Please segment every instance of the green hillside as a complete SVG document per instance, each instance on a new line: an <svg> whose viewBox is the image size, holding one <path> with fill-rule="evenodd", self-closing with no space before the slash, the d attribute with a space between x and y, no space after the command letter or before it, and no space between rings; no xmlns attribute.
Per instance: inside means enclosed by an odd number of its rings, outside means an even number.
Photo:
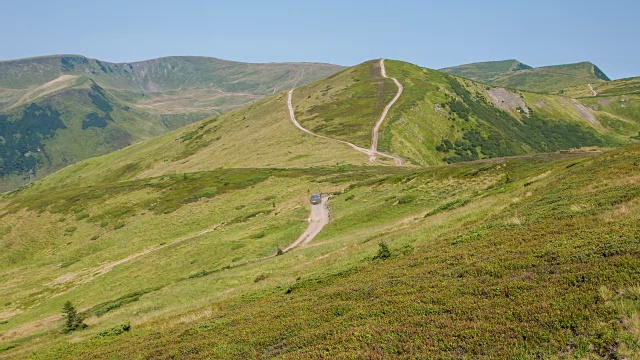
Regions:
<svg viewBox="0 0 640 360"><path fill-rule="evenodd" d="M578 85L567 88L562 91L562 95L573 97L590 97L594 96L594 90L598 96L610 96L640 94L640 77L633 77L631 78L626 78L602 83L592 84L591 88L587 85Z"/></svg>
<svg viewBox="0 0 640 360"><path fill-rule="evenodd" d="M598 67L589 62L582 62L573 64L557 65L532 68L513 60L506 61L477 63L442 69L442 71L492 85L534 92L547 93L557 93L566 88L577 85L602 83L610 80Z"/></svg>
<svg viewBox="0 0 640 360"><path fill-rule="evenodd" d="M616 80L604 83L594 84L590 87L586 86L574 86L563 90L563 95L576 98L593 112L603 125L620 133L626 133L632 135L632 138L640 140L640 128L637 120L640 116L640 77L631 78Z"/></svg>
<svg viewBox="0 0 640 360"><path fill-rule="evenodd" d="M406 63L386 60L388 75L397 77L405 86L405 91L391 111L382 129L380 148L404 157L417 165L434 165L503 156L518 155L588 146L614 145L629 142L629 136L636 135L637 119L629 129L610 129L603 126L589 109L577 101L558 96L527 93L500 92L484 85ZM284 92L242 108L237 109L141 144L129 147L122 151L74 165L49 177L46 181L62 186L69 181L82 182L110 181L124 175L127 179L176 173L207 170L220 167L290 167L344 164L362 165L367 163L367 157L342 144L308 136L291 125ZM381 110L396 90L390 79L376 81L377 61L370 61L342 71L328 78L296 89L293 94L293 104L296 115L302 125L324 135L348 141L364 147L370 147L371 128L379 116ZM529 115L517 112L519 107L528 109ZM500 98L517 97L504 104ZM83 180L70 176L82 172Z"/></svg>
<svg viewBox="0 0 640 360"><path fill-rule="evenodd" d="M440 71L475 80L484 83L489 83L498 78L509 75L520 70L531 69L531 67L516 60L512 59L512 60L481 62L456 66L440 69Z"/></svg>
<svg viewBox="0 0 640 360"><path fill-rule="evenodd" d="M399 155L417 165L430 165L551 151L588 146L608 146L629 142L629 136L636 135L640 117L631 118L630 128L608 127L601 124L596 115L579 101L560 96L508 90L496 88L434 70L426 69L407 63L386 60L387 73L404 84L404 92L389 114L389 119L382 128L380 149ZM371 61L340 72L325 80L302 86L294 92L293 101L297 119L306 127L320 134L348 141L363 147L370 147L370 132L383 107L395 95L396 87L390 79L375 79L377 62ZM599 113L605 119L607 114Z"/></svg>
<svg viewBox="0 0 640 360"><path fill-rule="evenodd" d="M290 119L285 91L109 154L77 162L44 178L0 196L0 357L13 358L139 358L538 358L630 358L640 350L638 275L640 192L637 180L640 145L629 136L633 129L610 127L601 117L620 114L561 96L508 91L399 61L386 60L386 73L405 87L383 127L380 148L414 162L409 166L391 166L387 158L372 164L368 156L333 138L369 147L372 126L397 89L391 79L382 79L378 61L369 61L294 90L293 111L302 125L329 139L313 136L296 128ZM329 195L330 221L312 242L277 256L305 230L310 212L309 194L318 192ZM87 329L62 334L62 308L70 300L85 318ZM630 143L615 150L599 147Z"/></svg>
<svg viewBox="0 0 640 360"><path fill-rule="evenodd" d="M126 64L115 64L73 55L61 55L0 62L0 134L4 140L0 145L0 190L7 190L41 177L68 164L90 157L108 153L144 139L150 138L212 115L228 111L241 105L289 88L297 83L301 84L324 77L340 69L338 66L306 63L248 64L201 57L171 57Z"/></svg>

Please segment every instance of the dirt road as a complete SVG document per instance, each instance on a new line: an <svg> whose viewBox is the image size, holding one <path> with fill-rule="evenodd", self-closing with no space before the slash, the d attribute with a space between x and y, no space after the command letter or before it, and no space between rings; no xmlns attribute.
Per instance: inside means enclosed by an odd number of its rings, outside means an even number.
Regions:
<svg viewBox="0 0 640 360"><path fill-rule="evenodd" d="M375 160L375 155L383 156L394 159L396 165L403 165L405 164L403 159L394 155L389 154L385 153L375 150L362 148L354 144L343 140L332 138L314 133L309 130L305 128L299 123L295 117L295 114L292 103L292 97L294 89L292 88L288 93L288 98L287 103L291 119L295 126L305 133L321 138L342 143L351 147L355 150L363 153L369 156L369 159Z"/></svg>
<svg viewBox="0 0 640 360"><path fill-rule="evenodd" d="M329 221L329 212L327 206L328 197L324 196L320 204L311 205L311 211L309 219L308 218L309 225L305 232L295 241L283 249L284 253L295 247L309 243L322 229Z"/></svg>
<svg viewBox="0 0 640 360"><path fill-rule="evenodd" d="M391 78L387 76L385 67L384 63L384 59L380 59L380 65L381 73L382 77L392 79L395 83L398 89L398 90L394 98L387 104L382 113L379 119L376 123L372 131L372 144L371 148L372 152L370 159L372 162L375 161L375 156L378 152L377 150L379 138L379 129L381 125L384 121L390 109L400 97L403 91L403 85L395 78Z"/></svg>
<svg viewBox="0 0 640 360"><path fill-rule="evenodd" d="M598 94L594 89L590 83L589 82L588 86L590 90L593 94L593 96L597 97L598 95Z"/></svg>

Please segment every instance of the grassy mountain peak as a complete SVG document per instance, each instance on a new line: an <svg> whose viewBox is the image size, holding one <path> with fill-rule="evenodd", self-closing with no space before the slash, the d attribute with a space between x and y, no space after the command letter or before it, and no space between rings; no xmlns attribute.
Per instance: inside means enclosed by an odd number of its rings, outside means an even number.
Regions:
<svg viewBox="0 0 640 360"><path fill-rule="evenodd" d="M515 59L511 59L509 60L480 62L439 69L441 71L482 82L489 83L493 80L511 72L527 69L530 69L531 67Z"/></svg>
<svg viewBox="0 0 640 360"><path fill-rule="evenodd" d="M603 71L591 62L581 62L572 64L554 65L533 68L513 60L492 62L476 63L442 69L442 71L493 85L529 91L547 93L556 93L565 88L577 85L602 82L610 80Z"/></svg>

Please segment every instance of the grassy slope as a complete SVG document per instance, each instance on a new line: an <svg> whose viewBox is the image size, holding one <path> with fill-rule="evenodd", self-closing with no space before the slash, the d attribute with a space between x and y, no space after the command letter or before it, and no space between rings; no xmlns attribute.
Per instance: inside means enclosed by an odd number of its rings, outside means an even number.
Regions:
<svg viewBox="0 0 640 360"><path fill-rule="evenodd" d="M633 77L595 84L592 84L593 89L597 92L599 96L613 96L635 94L640 93L640 77ZM577 98L580 97L589 97L593 96L593 92L589 89L587 85L580 85L578 86L574 86L563 90L563 95Z"/></svg>
<svg viewBox="0 0 640 360"><path fill-rule="evenodd" d="M504 156L556 150L587 145L601 145L617 143L630 134L618 134L598 124L591 124L579 113L577 101L558 96L521 92L517 92L532 113L529 117L517 112L515 107L511 109L499 109L489 99L488 86L398 61L387 61L388 73L401 81L405 87L403 95L390 113L389 121L383 129L382 148L410 159L415 163L426 165L440 164L445 160L451 162L489 157ZM446 152L435 150L447 138L452 145Z"/></svg>
<svg viewBox="0 0 640 360"><path fill-rule="evenodd" d="M440 71L486 83L490 83L494 79L513 73L515 71L526 69L530 69L531 67L516 60L505 60L499 61L483 62L468 64L440 69Z"/></svg>
<svg viewBox="0 0 640 360"><path fill-rule="evenodd" d="M451 68L441 69L445 72L493 85L534 92L555 93L572 86L604 83L610 79L596 66L589 62L532 68L528 67L516 67L520 63L513 60L469 64Z"/></svg>
<svg viewBox="0 0 640 360"><path fill-rule="evenodd" d="M605 83L595 84L594 89L600 94L606 96L620 95L631 94L635 94L640 93L640 77L635 77L631 78L621 79Z"/></svg>
<svg viewBox="0 0 640 360"><path fill-rule="evenodd" d="M223 167L227 168L242 167L300 167L343 164L363 164L367 162L367 157L345 145L307 135L299 130L291 123L286 103L286 94L282 93L250 105L188 126L173 132L98 158L93 158L70 166L32 185L33 191L43 191L50 188L61 188L70 184L89 185L96 183L107 183L120 180L207 170Z"/></svg>
<svg viewBox="0 0 640 360"><path fill-rule="evenodd" d="M331 137L348 141L368 149L371 145L371 130L380 116L384 108L391 100L397 91L395 84L389 79L384 79L380 74L379 60L373 60L342 71L328 78L297 89L294 93L293 102L297 120L306 128L314 132Z"/></svg>
<svg viewBox="0 0 640 360"><path fill-rule="evenodd" d="M593 87L598 94L597 98L593 96L593 92L586 86L576 86L568 88L563 91L564 95L576 98L583 104L593 110L599 121L607 128L619 134L630 136L640 140L640 77L631 78L616 80L604 83L594 84Z"/></svg>
<svg viewBox="0 0 640 360"><path fill-rule="evenodd" d="M386 60L390 76L398 77L405 87L405 91L391 111L382 128L381 149L399 154L417 164L430 165L491 157L560 150L574 147L617 144L630 135L603 127L595 121L591 125L579 111L592 115L576 101L561 97L531 93L519 93L527 107L534 113L530 116L517 113L515 108L501 110L489 100L488 86L406 63ZM377 61L371 61L343 71L321 81L296 89L293 99L296 115L301 124L317 133L349 141L364 147L370 147L370 131L385 104L391 99L396 88L388 78L385 82L380 78ZM452 144L447 151L437 151L445 138Z"/></svg>
<svg viewBox="0 0 640 360"><path fill-rule="evenodd" d="M0 285L0 325L1 355L23 357L38 349L34 357L116 357L124 352L140 357L202 357L213 354L228 357L354 355L408 355L415 351L433 357L527 356L556 354L571 350L576 357L588 355L590 344L598 354L636 348L637 326L621 305L637 309L633 276L637 270L637 161L640 149L636 146L598 155L585 153L541 155L421 169L366 166L367 157L346 146L303 134L289 122L285 92L109 155L80 162L0 198ZM484 87L463 79L454 84L449 76L401 62L387 61L387 72L404 83L406 92L390 115L392 132L404 122L419 127L426 121L405 118L426 101L425 92L439 92L438 102L451 99L461 88L482 91ZM308 193L333 193L330 223L310 245L279 257L265 258L296 238L306 225ZM69 299L88 315L89 330L60 336L60 308ZM371 261L380 241L387 241L396 257L386 261ZM391 149L405 155L410 143L394 133L389 142ZM123 336L97 335L129 321L134 332ZM523 93L524 101L559 101L563 98ZM553 104L533 112L561 111ZM617 299L607 294L612 291L623 291Z"/></svg>
<svg viewBox="0 0 640 360"><path fill-rule="evenodd" d="M10 173L2 178L1 190L8 190L35 178L40 178L67 165L90 157L102 155L124 147L136 142L166 133L171 128L177 128L206 115L204 113L195 118L191 115L166 118L132 108L121 102L89 79L70 87L54 92L34 102L11 110L6 114L19 125L14 129L5 131L3 135L17 138L28 136L32 138L28 145L5 149L4 155L8 158L22 155L14 152L29 151L38 161L31 166L21 168L6 162L7 169L3 169L3 173ZM42 108L49 109L62 127L57 129L47 137L37 136L35 124L20 124L25 118L26 110L35 104ZM33 176L26 176L26 172L31 169ZM39 119L30 119L37 122Z"/></svg>
<svg viewBox="0 0 640 360"><path fill-rule="evenodd" d="M581 62L581 63L562 65L549 66L519 71L511 75L499 78L492 81L492 85L501 86L536 92L555 93L563 89L574 85L592 83L598 83L605 82L609 80L594 64L587 62Z"/></svg>
<svg viewBox="0 0 640 360"><path fill-rule="evenodd" d="M5 282L4 293L23 299L12 303L32 305L27 312L9 319L3 326L9 354L21 356L38 344L48 344L34 358L117 357L124 352L135 358L268 357L304 358L365 356L370 357L543 357L628 356L638 351L637 296L639 188L637 182L639 148L635 146L596 155L581 154L547 155L418 170L384 168L376 169L282 171L251 185L256 169L243 175L212 172L198 174L177 183L167 177L120 185L125 188L104 205L129 204L137 209L123 216L127 225L116 230L98 227L100 212L93 208L102 202L90 195L99 189L72 189L48 209L61 212L38 211L44 204L3 217L52 223L44 218L66 217L49 232L62 234L70 224L79 228L50 246L27 251L33 258L20 260L2 272ZM306 203L305 189L312 184L323 191L339 191L331 203L333 220L312 245L281 256L237 266L232 265L264 256L301 230L306 210L295 206ZM64 336L54 332L60 321L54 315L28 343L11 334L53 316L69 298L85 309L148 287L155 289L99 317L89 317L89 330ZM160 215L137 207L148 199L166 200L160 189L219 186L220 176L233 177L240 187L216 198L184 204L170 214ZM165 243L156 251L97 275L95 266L106 259L115 260L183 234L195 233L226 219L227 223L213 233L175 244ZM83 284L78 276L65 286L41 285L62 275L77 272L92 280ZM130 320L134 330L120 337L96 334ZM275 201L275 212L256 216L240 224L227 220L247 212L270 208ZM380 241L387 241L394 255L390 260L371 260ZM78 221L63 199L73 199L92 216ZM27 193L16 195L4 209L31 204ZM87 242L88 235L101 231L100 239ZM27 233L16 228L2 238L18 233ZM70 254L84 253L82 257L68 259ZM28 265L30 272L14 271ZM229 270L214 271L230 264Z"/></svg>
<svg viewBox="0 0 640 360"><path fill-rule="evenodd" d="M594 111L599 121L608 128L618 133L628 135L640 141L640 96L636 94L627 95L611 96L592 98L581 98L580 101Z"/></svg>

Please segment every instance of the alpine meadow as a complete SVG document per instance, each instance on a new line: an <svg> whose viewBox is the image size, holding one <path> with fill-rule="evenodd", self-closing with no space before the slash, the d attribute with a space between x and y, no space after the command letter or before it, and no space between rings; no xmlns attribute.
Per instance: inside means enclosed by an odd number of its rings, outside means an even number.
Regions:
<svg viewBox="0 0 640 360"><path fill-rule="evenodd" d="M0 230L0 360L234 360L407 359L640 360L640 90L639 3L629 0L599 1L366 1L108 1L4 1L0 13Z"/></svg>
<svg viewBox="0 0 640 360"><path fill-rule="evenodd" d="M611 80L592 63L532 68L515 60L465 65L439 71L396 60L374 59L349 68L319 64L242 64L202 58L167 58L132 64L117 64L66 56L0 62L2 159L5 173L23 177L34 166L56 171L16 188L15 178L8 178L0 202L0 358L56 359L353 358L637 358L640 348L640 96L637 78ZM309 203L311 194L321 194L323 202ZM327 210L328 222L316 219ZM94 136L77 135L89 129Z"/></svg>

